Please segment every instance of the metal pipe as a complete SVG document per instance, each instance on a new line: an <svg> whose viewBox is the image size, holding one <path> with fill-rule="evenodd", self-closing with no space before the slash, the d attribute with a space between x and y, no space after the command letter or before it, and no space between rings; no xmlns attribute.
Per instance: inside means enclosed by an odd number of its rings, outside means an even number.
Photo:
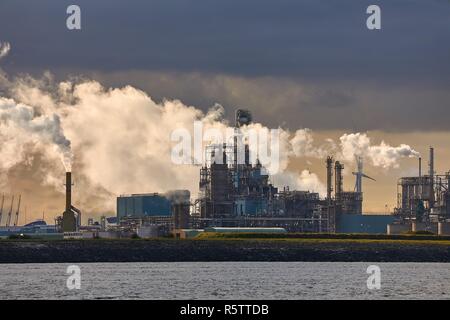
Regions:
<svg viewBox="0 0 450 320"><path fill-rule="evenodd" d="M430 187L430 208L433 208L434 206L435 201L434 182L434 148L432 147L430 147L429 162L429 167Z"/></svg>
<svg viewBox="0 0 450 320"><path fill-rule="evenodd" d="M344 168L343 164L342 164L338 161L336 161L335 166L335 198L338 203L339 201L340 203L342 194L343 188L343 180L342 171Z"/></svg>
<svg viewBox="0 0 450 320"><path fill-rule="evenodd" d="M419 177L422 177L422 159L423 158L419 157Z"/></svg>
<svg viewBox="0 0 450 320"><path fill-rule="evenodd" d="M332 168L333 158L330 156L328 156L326 161L327 169L327 199L329 203L330 203L332 196L332 189L333 191L332 182L332 174L333 176Z"/></svg>
<svg viewBox="0 0 450 320"><path fill-rule="evenodd" d="M66 172L66 212L70 212L71 210L72 205L71 194L72 179L71 178L71 172Z"/></svg>

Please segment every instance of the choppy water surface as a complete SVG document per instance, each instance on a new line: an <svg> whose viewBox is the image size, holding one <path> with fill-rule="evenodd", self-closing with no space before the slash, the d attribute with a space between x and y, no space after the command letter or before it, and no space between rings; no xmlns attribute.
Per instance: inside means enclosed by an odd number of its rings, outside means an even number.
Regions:
<svg viewBox="0 0 450 320"><path fill-rule="evenodd" d="M373 263L381 267L381 290L367 290L367 268L371 263L242 262L206 263L109 263L79 264L81 271L81 290L69 290L66 285L68 264L0 264L0 299L6 299L450 299L450 264L438 263Z"/></svg>

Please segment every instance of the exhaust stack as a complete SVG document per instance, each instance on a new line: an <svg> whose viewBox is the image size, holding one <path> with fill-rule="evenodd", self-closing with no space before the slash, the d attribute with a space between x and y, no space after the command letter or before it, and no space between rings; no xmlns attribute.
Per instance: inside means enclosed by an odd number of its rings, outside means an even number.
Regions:
<svg viewBox="0 0 450 320"><path fill-rule="evenodd" d="M434 168L434 148L432 147L430 147L429 162L429 167L430 187L430 193L431 191L430 198L430 205L429 203L430 208L434 208L435 201L434 182L434 177L435 173Z"/></svg>
<svg viewBox="0 0 450 320"><path fill-rule="evenodd" d="M419 176L421 179L422 175L422 159L423 158L419 157Z"/></svg>
<svg viewBox="0 0 450 320"><path fill-rule="evenodd" d="M65 210L63 214L62 227L62 232L73 232L77 231L79 218L81 214L76 208L72 206L72 179L71 172L66 172L66 203Z"/></svg>
<svg viewBox="0 0 450 320"><path fill-rule="evenodd" d="M72 204L71 195L71 189L72 183L71 172L66 172L66 202L65 211L67 212L71 211Z"/></svg>

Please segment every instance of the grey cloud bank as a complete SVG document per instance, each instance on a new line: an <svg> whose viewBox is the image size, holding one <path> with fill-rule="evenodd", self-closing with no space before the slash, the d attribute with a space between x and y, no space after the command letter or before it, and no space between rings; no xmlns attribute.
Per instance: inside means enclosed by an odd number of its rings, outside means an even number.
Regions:
<svg viewBox="0 0 450 320"><path fill-rule="evenodd" d="M247 107L260 115L260 120L273 126L284 124L293 129L303 126L319 129L334 129L402 131L419 130L448 130L450 69L450 3L445 0L410 0L376 1L382 10L382 30L369 32L366 27L366 7L375 1L347 0L337 1L311 0L208 1L204 0L143 1L132 0L125 2L117 0L75 1L82 9L82 31L70 31L65 27L66 9L72 1L45 1L3 0L0 5L0 41L8 41L13 49L1 62L0 66L10 74L25 72L37 75L48 69L64 80L68 74L86 75L112 86L135 85L158 99L178 98L186 103L200 106L203 110L217 102L224 105L230 115L237 106Z"/></svg>

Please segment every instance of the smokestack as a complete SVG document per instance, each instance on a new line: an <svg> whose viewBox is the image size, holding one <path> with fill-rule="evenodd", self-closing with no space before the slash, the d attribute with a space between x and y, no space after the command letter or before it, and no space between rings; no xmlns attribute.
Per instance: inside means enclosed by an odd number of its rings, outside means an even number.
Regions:
<svg viewBox="0 0 450 320"><path fill-rule="evenodd" d="M432 177L434 176L434 148L432 147L430 147L429 162L429 176Z"/></svg>
<svg viewBox="0 0 450 320"><path fill-rule="evenodd" d="M422 159L423 158L419 157L419 177L422 177Z"/></svg>
<svg viewBox="0 0 450 320"><path fill-rule="evenodd" d="M66 172L66 206L65 210L63 214L62 227L62 232L72 232L77 231L77 219L80 219L81 212L77 209L72 206L71 192L72 182L71 176L71 172ZM77 217L76 219L74 212L77 212Z"/></svg>
<svg viewBox="0 0 450 320"><path fill-rule="evenodd" d="M332 189L333 191L332 182L332 177L333 173L332 169L333 157L329 156L326 161L327 169L327 200L330 201L331 201L332 195Z"/></svg>
<svg viewBox="0 0 450 320"><path fill-rule="evenodd" d="M340 202L343 189L343 181L342 170L344 169L344 165L342 164L338 161L336 161L335 166L335 200L338 202Z"/></svg>
<svg viewBox="0 0 450 320"><path fill-rule="evenodd" d="M226 144L223 144L223 164L226 165L227 165L227 161L226 148L227 148Z"/></svg>
<svg viewBox="0 0 450 320"><path fill-rule="evenodd" d="M430 200L430 208L433 208L434 206L435 199L434 188L434 148L432 147L430 147L429 162L429 166L430 186L430 193L431 191Z"/></svg>
<svg viewBox="0 0 450 320"><path fill-rule="evenodd" d="M71 194L71 188L72 184L71 177L71 172L66 172L66 212L70 212L71 210L72 205Z"/></svg>

